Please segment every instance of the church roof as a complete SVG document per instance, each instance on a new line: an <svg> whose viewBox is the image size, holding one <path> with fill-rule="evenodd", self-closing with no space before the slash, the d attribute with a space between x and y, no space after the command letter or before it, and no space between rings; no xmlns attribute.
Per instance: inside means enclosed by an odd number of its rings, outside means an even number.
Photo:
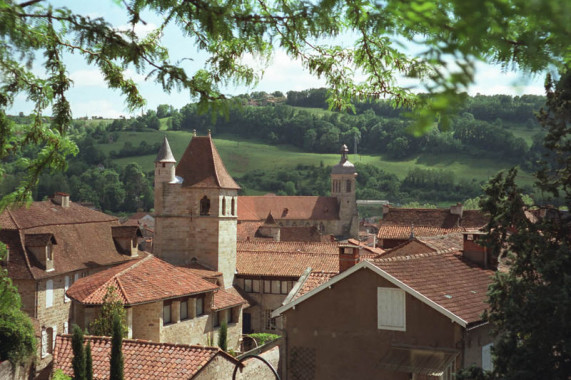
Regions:
<svg viewBox="0 0 571 380"><path fill-rule="evenodd" d="M165 135L163 142L155 160L155 162L164 162L175 163L176 161L173 155L169 144L166 136Z"/></svg>
<svg viewBox="0 0 571 380"><path fill-rule="evenodd" d="M210 135L206 136L194 136L185 151L176 168L176 176L183 178L182 186L189 187L212 188L240 189L239 185L232 178L227 171L213 142Z"/></svg>
<svg viewBox="0 0 571 380"><path fill-rule="evenodd" d="M265 220L270 211L274 219L280 220L284 219L301 220L335 220L339 219L339 206L336 197L316 196L238 196L238 220Z"/></svg>

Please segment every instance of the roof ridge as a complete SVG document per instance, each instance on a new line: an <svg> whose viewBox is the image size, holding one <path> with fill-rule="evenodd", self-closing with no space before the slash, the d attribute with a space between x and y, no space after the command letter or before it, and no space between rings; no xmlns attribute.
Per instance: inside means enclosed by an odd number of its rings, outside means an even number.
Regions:
<svg viewBox="0 0 571 380"><path fill-rule="evenodd" d="M127 294L120 281L120 278L116 277L118 278L115 278L115 282L117 283L118 287L121 292L123 296L126 301L126 304L130 304L130 301L128 297L127 298Z"/></svg>
<svg viewBox="0 0 571 380"><path fill-rule="evenodd" d="M217 168L214 155L214 150L216 150L216 153L219 155L212 141L211 135L209 130L208 136L207 136L209 141L211 153L210 155L212 158L212 163L213 167L214 175L216 182L219 187L222 187Z"/></svg>
<svg viewBox="0 0 571 380"><path fill-rule="evenodd" d="M414 259L429 257L441 255L448 253L450 253L445 250L439 251L435 250L434 252L421 253L410 255L406 255L391 257L384 258L382 257L377 259L367 260L374 263L377 262L383 262L402 261L406 261Z"/></svg>
<svg viewBox="0 0 571 380"><path fill-rule="evenodd" d="M123 338L123 342L142 343L158 346L165 346L182 347L193 348L204 349L217 352L222 351L219 347L209 346L205 346L197 344L172 343L168 342L158 342L150 340L143 339ZM83 338L93 340L110 340L113 338L110 336L86 335ZM57 334L63 337L72 337L72 334L66 333L68 334Z"/></svg>

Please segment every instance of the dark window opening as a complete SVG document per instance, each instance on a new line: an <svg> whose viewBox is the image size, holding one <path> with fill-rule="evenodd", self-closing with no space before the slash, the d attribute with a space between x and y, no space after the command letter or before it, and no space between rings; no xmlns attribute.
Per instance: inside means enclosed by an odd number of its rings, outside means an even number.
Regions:
<svg viewBox="0 0 571 380"><path fill-rule="evenodd" d="M209 215L210 205L210 201L205 195L200 201L200 215Z"/></svg>

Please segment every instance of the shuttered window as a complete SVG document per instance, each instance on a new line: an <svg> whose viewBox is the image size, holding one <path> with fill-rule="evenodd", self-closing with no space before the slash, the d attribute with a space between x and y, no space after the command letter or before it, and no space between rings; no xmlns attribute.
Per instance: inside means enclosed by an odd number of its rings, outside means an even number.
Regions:
<svg viewBox="0 0 571 380"><path fill-rule="evenodd" d="M378 329L406 331L406 323L405 292L398 288L391 288L379 287L377 294L378 320Z"/></svg>
<svg viewBox="0 0 571 380"><path fill-rule="evenodd" d="M70 276L67 276L66 274L65 278L64 295L64 302L69 302L70 300L67 296L67 294L66 293L69 288L70 284Z"/></svg>
<svg viewBox="0 0 571 380"><path fill-rule="evenodd" d="M47 280L46 283L46 289L45 293L46 303L46 308L52 307L53 305L53 280Z"/></svg>

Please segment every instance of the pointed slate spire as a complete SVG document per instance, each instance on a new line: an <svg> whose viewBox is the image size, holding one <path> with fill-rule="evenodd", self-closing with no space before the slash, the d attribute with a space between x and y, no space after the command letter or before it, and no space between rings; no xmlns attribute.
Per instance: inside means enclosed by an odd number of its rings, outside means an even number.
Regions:
<svg viewBox="0 0 571 380"><path fill-rule="evenodd" d="M167 137L165 135L163 143L159 151L155 160L155 164L157 162L171 163L175 163L176 161L172 153Z"/></svg>

